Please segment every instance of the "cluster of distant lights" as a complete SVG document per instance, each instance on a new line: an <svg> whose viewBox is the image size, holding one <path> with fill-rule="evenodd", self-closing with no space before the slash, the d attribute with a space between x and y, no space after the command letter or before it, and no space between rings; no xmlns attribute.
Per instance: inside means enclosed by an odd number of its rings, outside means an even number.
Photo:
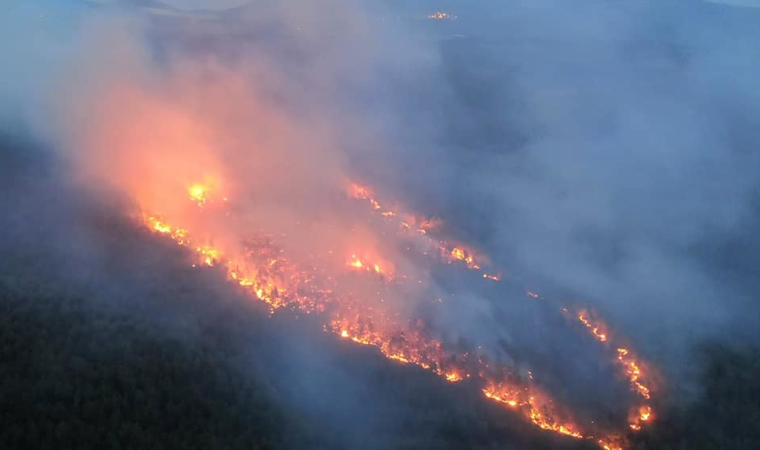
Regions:
<svg viewBox="0 0 760 450"><path fill-rule="evenodd" d="M427 18L433 20L456 20L458 16L445 12L439 11L428 15Z"/></svg>

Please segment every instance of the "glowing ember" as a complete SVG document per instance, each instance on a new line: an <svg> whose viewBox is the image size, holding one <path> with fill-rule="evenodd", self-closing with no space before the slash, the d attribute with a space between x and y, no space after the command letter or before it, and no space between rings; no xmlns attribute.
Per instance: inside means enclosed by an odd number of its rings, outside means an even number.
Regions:
<svg viewBox="0 0 760 450"><path fill-rule="evenodd" d="M181 245L184 244L184 239L187 233L187 230L180 228L175 228L168 224L153 216L148 216L144 218L144 219L151 230L164 234L168 235L174 240Z"/></svg>
<svg viewBox="0 0 760 450"><path fill-rule="evenodd" d="M534 384L532 371L528 371L528 381L516 376L503 366L493 367L478 358L470 359L469 353L460 354L446 350L443 343L430 337L422 320L403 322L397 316L351 296L339 295L331 277L321 279L315 275L316 267L307 270L292 263L284 257L283 250L266 237L252 238L243 244L244 251L221 248L192 240L187 231L150 215L142 217L149 229L169 237L179 244L192 250L203 265L223 268L229 278L256 298L268 304L273 311L284 307L325 315L325 330L358 344L376 347L385 357L403 364L412 364L432 372L451 383L470 378L481 384L484 396L514 411L541 429L578 439L594 439L604 450L622 450L618 438L612 435L599 439L583 433L570 417L549 395ZM350 190L351 197L366 201L372 210L383 217L385 222L398 225L400 230L414 231L410 235L424 244L422 248L435 249L448 263L461 262L467 269L480 270L473 251L462 245L452 245L444 241L435 241L427 236L427 231L437 229L440 221L426 221L410 214L385 209L374 197L370 188L354 184ZM376 253L358 252L350 255L345 264L349 269L381 275L380 279L387 282L393 275L393 264L378 258ZM644 383L645 367L627 348L617 348L617 360L625 369L629 382L645 398L649 399L649 387ZM576 317L600 342L607 342L610 338L605 324L582 310ZM630 429L637 430L653 417L651 407L639 407L629 421ZM208 187L201 185L192 185L189 190L191 200L201 206L208 201ZM481 272L483 279L500 282L500 275ZM541 298L538 294L527 290L528 297Z"/></svg>
<svg viewBox="0 0 760 450"><path fill-rule="evenodd" d="M461 375L456 372L452 372L444 374L445 379L450 382L456 382L462 380L462 379Z"/></svg>
<svg viewBox="0 0 760 450"><path fill-rule="evenodd" d="M445 12L439 12L441 11L428 15L427 18L433 20L452 20L456 19L456 16L454 16L449 13Z"/></svg>
<svg viewBox="0 0 760 450"><path fill-rule="evenodd" d="M617 348L618 355L617 358L620 363L624 366L631 385L643 398L650 399L650 388L644 384L642 379L644 375L643 370L643 365L627 348Z"/></svg>
<svg viewBox="0 0 760 450"><path fill-rule="evenodd" d="M200 184L192 184L188 189L189 198L200 206L205 205L208 199L208 187L204 185Z"/></svg>
<svg viewBox="0 0 760 450"><path fill-rule="evenodd" d="M623 450L623 446L617 442L621 439L615 437L607 439L599 439L597 442L601 449L606 450Z"/></svg>
<svg viewBox="0 0 760 450"><path fill-rule="evenodd" d="M504 383L488 384L483 390L486 397L505 404L511 408L518 409L532 422L541 429L553 431L568 436L579 439L585 437L578 430L576 425L569 421L560 421L556 418L561 415L551 400L538 390L526 387L521 389Z"/></svg>
<svg viewBox="0 0 760 450"><path fill-rule="evenodd" d="M352 269L361 271L365 271L379 275L381 275L385 281L389 281L393 280L394 274L390 263L385 263L375 262L369 263L361 259L354 254L353 253L347 263L347 266Z"/></svg>
<svg viewBox="0 0 760 450"><path fill-rule="evenodd" d="M578 319L591 333L595 338L601 342L607 342L607 333L603 331L606 327L602 324L596 324L591 322L588 317L588 313L583 309L578 315Z"/></svg>
<svg viewBox="0 0 760 450"><path fill-rule="evenodd" d="M652 416L652 411L651 407L647 405L643 405L637 409L634 409L630 415L629 421L629 425L632 430L637 431L641 430L643 424L651 420Z"/></svg>
<svg viewBox="0 0 760 450"><path fill-rule="evenodd" d="M616 359L622 366L626 376L633 390L646 399L650 399L651 394L651 390L648 384L645 380L647 371L644 363L638 358L627 348L620 347L616 349ZM577 320L584 325L595 339L606 344L610 339L607 325L602 321L596 318L592 319L586 310L581 310L577 315ZM569 314L567 307L562 309ZM638 432L639 426L637 428L631 427Z"/></svg>
<svg viewBox="0 0 760 450"><path fill-rule="evenodd" d="M357 259L356 258L353 254L352 257L353 259L347 264L351 267L355 268L360 269L364 267L364 265L361 260Z"/></svg>
<svg viewBox="0 0 760 450"><path fill-rule="evenodd" d="M351 183L349 190L349 193L353 198L367 200L373 198L373 193L371 189L365 186L359 185L355 183Z"/></svg>
<svg viewBox="0 0 760 450"><path fill-rule="evenodd" d="M481 268L475 261L471 251L461 247L455 247L448 251L448 256L450 257L450 261L463 261L468 268L477 270Z"/></svg>

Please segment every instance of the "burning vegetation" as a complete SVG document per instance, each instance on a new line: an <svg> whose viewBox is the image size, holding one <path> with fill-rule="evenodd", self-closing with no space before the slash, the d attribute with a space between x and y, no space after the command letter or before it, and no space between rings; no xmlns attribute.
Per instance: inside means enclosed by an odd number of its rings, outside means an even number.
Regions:
<svg viewBox="0 0 760 450"><path fill-rule="evenodd" d="M435 20L455 20L456 16L449 13L447 12L440 11L427 15L428 19Z"/></svg>
<svg viewBox="0 0 760 450"><path fill-rule="evenodd" d="M287 309L307 314L317 314L324 319L324 330L357 344L375 347L387 358L402 364L410 364L432 372L453 383L468 379L479 384L485 397L514 411L539 428L571 438L594 440L604 450L624 449L625 433L599 429L593 424L582 426L576 422L570 409L557 403L548 392L535 381L532 370L527 380L520 377L511 367L490 362L487 355L450 349L445 342L435 339L424 320L406 318L384 301L401 285L425 283L403 274L382 252L370 247L363 251L355 250L345 255L343 264L334 266L320 264L320 259L330 260L330 254L299 262L292 260L276 235L254 234L233 245L227 237L196 238L190 224L172 224L153 211L144 215L142 220L150 230L166 236L196 255L193 265L222 268L229 280L249 292L252 297L269 305L271 311ZM409 240L422 256L481 273L484 280L500 283L502 277L484 271L482 267L491 263L468 246L439 237L442 221L424 219L398 208L386 208L368 187L350 184L346 201L364 201L368 207L363 214L376 215L402 239ZM632 433L640 430L655 417L649 403L652 387L648 366L628 348L620 346L611 348L611 358L629 382L631 388L645 402L630 409L628 428ZM615 340L606 324L595 314L583 309L574 314L566 306L561 310L576 321L597 341L606 347L612 346ZM203 185L190 184L188 202L201 206L210 204L209 190ZM351 289L345 289L341 282L373 286L375 296L370 300ZM209 214L226 217L230 214L210 209ZM528 289L525 295L530 298L543 298ZM225 244L217 246L210 244L216 240Z"/></svg>
<svg viewBox="0 0 760 450"><path fill-rule="evenodd" d="M133 202L136 218L148 228L187 249L197 270L212 270L222 274L251 298L266 304L272 313L282 310L311 316L338 339L375 348L388 359L432 372L447 382L472 385L478 393L541 429L573 439L593 440L606 449L622 448L626 433L636 432L655 419L651 398L656 391L649 366L628 345L624 345L594 313L575 314L568 327L590 332L609 355L609 365L618 369L640 401L620 414L631 413L627 423L615 426L588 421L552 393L550 383L538 373L525 377L513 364L473 343L459 344L420 312L419 305L426 301L443 310L433 272L461 273L488 288L504 282L503 271L494 265L485 252L457 237L442 219L418 213L386 199L364 184L352 182L340 154L336 154L335 131L316 121L301 122L271 103L272 95L252 90L250 82L234 72L204 66L197 70L204 76L171 79L165 96L125 83L92 98L91 104L76 103L89 120L77 146L91 150L76 161L83 178L106 182ZM555 304L528 286L518 286L528 299ZM212 78L225 83L205 83Z"/></svg>

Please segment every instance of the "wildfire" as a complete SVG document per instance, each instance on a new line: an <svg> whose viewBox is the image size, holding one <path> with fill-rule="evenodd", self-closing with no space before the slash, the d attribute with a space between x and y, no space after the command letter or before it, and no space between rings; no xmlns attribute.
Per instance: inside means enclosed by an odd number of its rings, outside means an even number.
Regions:
<svg viewBox="0 0 760 450"><path fill-rule="evenodd" d="M378 210L382 209L381 205L375 199L372 190L368 187L352 183L350 187L350 194L353 198L365 200L369 202L373 209ZM392 216L393 214L391 211L390 213Z"/></svg>
<svg viewBox="0 0 760 450"><path fill-rule="evenodd" d="M569 421L563 422L557 419L560 415L553 402L538 390L525 387L521 389L504 383L487 385L483 390L484 395L488 398L505 404L511 408L518 409L537 426L542 429L552 431L578 439L584 438L583 434L579 432L576 425Z"/></svg>
<svg viewBox="0 0 760 450"><path fill-rule="evenodd" d="M618 442L620 438L614 437L607 439L599 439L597 442L601 449L606 450L623 450L623 446Z"/></svg>
<svg viewBox="0 0 760 450"><path fill-rule="evenodd" d="M444 256L447 252L450 261L459 261L464 262L466 266L470 269L478 270L480 267L475 261L474 257L471 250L466 249L462 247L455 247L448 251L444 250Z"/></svg>
<svg viewBox="0 0 760 450"><path fill-rule="evenodd" d="M642 372L643 364L639 359L633 356L627 348L618 348L617 360L623 365L626 375L633 389L646 399L650 398L650 389L644 381ZM437 247L444 259L450 263L455 262L463 262L468 269L475 270L481 270L481 265L475 261L474 253L462 245L451 245L445 241L434 241L428 238L428 242L432 247ZM599 319L591 318L587 311L583 310L576 315L577 320L585 326L596 340L606 344L610 339L607 325ZM354 198L367 200L374 210L383 210L379 202L374 198L371 189L354 184L353 193ZM401 230L414 230L419 234L427 237L427 229L414 224L418 223L413 215L404 214L412 219L400 221ZM486 396L511 406L517 406L518 402L514 398L505 400L505 397L490 390L485 390ZM598 441L602 448L612 450L622 449L618 438L612 438ZM500 276L482 272L482 278L500 282ZM526 289L526 296L537 299L542 298L538 293ZM396 213L380 212L385 217L396 217ZM562 311L569 313L567 308L563 306ZM640 426L631 428L635 430L640 430ZM639 418L638 423L647 421ZM441 225L437 222L436 228Z"/></svg>
<svg viewBox="0 0 760 450"><path fill-rule="evenodd" d="M194 252L202 265L223 268L229 278L256 298L268 304L272 311L285 307L296 309L306 313L325 314L325 330L358 344L376 347L385 357L403 364L412 364L434 373L451 383L471 378L478 379L485 397L517 412L539 428L577 439L591 439L549 395L534 384L532 371L528 371L529 379L523 381L504 367L493 368L479 358L472 360L468 353L461 354L447 350L442 342L430 337L422 320L403 322L394 315L350 296L339 294L334 286L284 257L283 250L267 237L249 239L243 244L244 252L230 251L193 240L187 229L172 225L156 216L147 215L142 218L148 228L170 238ZM448 263L460 262L470 270L480 270L473 251L462 245L451 245L443 241L434 241L427 236L427 230L438 228L440 222L419 220L408 214L406 220L400 219L398 214L385 209L374 197L370 188L352 184L351 197L368 201L369 206L388 220L396 220L402 230L414 228L419 239L438 248ZM617 348L617 359L625 368L629 381L639 394L648 399L651 392L644 381L644 365L626 348ZM345 263L349 269L381 275L386 282L393 277L393 264L359 252L351 254ZM575 317L602 343L610 339L606 325L590 316L585 310ZM629 421L630 429L636 431L653 417L651 407L639 407ZM202 186L191 185L190 200L202 206L208 199L208 189ZM603 450L622 450L618 437L611 436L596 440ZM500 275L481 272L484 279L500 281ZM528 297L541 298L538 294L527 290Z"/></svg>
<svg viewBox="0 0 760 450"><path fill-rule="evenodd" d="M352 182L349 188L349 193L353 198L365 200L373 198L373 193L371 189L365 186L360 185Z"/></svg>
<svg viewBox="0 0 760 450"><path fill-rule="evenodd" d="M634 409L629 420L629 425L632 430L637 431L641 430L643 424L649 421L652 417L652 411L651 406L645 405L638 408L639 409Z"/></svg>
<svg viewBox="0 0 760 450"><path fill-rule="evenodd" d="M603 331L606 327L602 324L598 325L591 322L588 317L588 313L584 310L581 310L578 315L578 320L590 331L594 338L601 342L607 342L607 333Z"/></svg>
<svg viewBox="0 0 760 450"><path fill-rule="evenodd" d="M390 281L393 280L393 272L391 263L379 262L368 262L359 258L356 254L352 254L347 263L347 266L352 269L361 271L365 271L383 276L386 281Z"/></svg>
<svg viewBox="0 0 760 450"><path fill-rule="evenodd" d="M427 15L428 19L435 20L452 20L456 19L456 16L446 12L442 12L440 11Z"/></svg>
<svg viewBox="0 0 760 450"><path fill-rule="evenodd" d="M218 261L220 253L219 250L209 246L199 246L194 249L200 256L203 263L208 266L212 266Z"/></svg>
<svg viewBox="0 0 760 450"><path fill-rule="evenodd" d="M462 376L459 373L455 372L448 372L450 373L446 373L443 375L447 381L452 382L456 382L462 380Z"/></svg>
<svg viewBox="0 0 760 450"><path fill-rule="evenodd" d="M202 184L196 184L189 185L188 192L189 196L191 200L200 206L205 205L208 199L208 187Z"/></svg>
<svg viewBox="0 0 760 450"><path fill-rule="evenodd" d="M185 237L187 233L187 230L182 228L175 228L168 224L153 216L146 216L144 220L149 228L150 229L159 233L168 235L175 241L181 245L184 244Z"/></svg>
<svg viewBox="0 0 760 450"><path fill-rule="evenodd" d="M353 259L347 264L351 267L358 269L363 269L364 265L361 260L358 259L357 260L353 254L352 257Z"/></svg>
<svg viewBox="0 0 760 450"><path fill-rule="evenodd" d="M425 234L428 232L433 231L438 229L442 226L443 222L439 219L435 218L418 218L413 216L413 221L418 224L417 227L421 234Z"/></svg>
<svg viewBox="0 0 760 450"><path fill-rule="evenodd" d="M616 360L622 367L632 389L645 399L650 399L651 394L651 390L646 380L647 376L647 370L645 364L627 348L619 346L616 350ZM610 339L610 335L608 331L608 326L602 321L596 318L592 319L586 310L580 310L576 316L577 320L587 329L595 339L603 343L607 343ZM568 308L563 308L564 313L569 313ZM631 427L636 431L641 427L636 428Z"/></svg>
<svg viewBox="0 0 760 450"><path fill-rule="evenodd" d="M650 388L644 384L642 379L643 375L643 365L627 348L618 348L617 350L618 354L617 359L624 367L630 383L633 388L643 397L646 399L650 399Z"/></svg>
<svg viewBox="0 0 760 450"><path fill-rule="evenodd" d="M375 197L373 191L368 187L355 183L351 183L348 188L349 196L355 199L367 201L372 209L378 212L387 219L396 219L400 229L404 231L412 231L420 236L426 246L436 250L447 263L462 262L470 270L481 270L481 264L475 260L474 251L462 245L454 245L444 240L436 241L429 237L429 233L440 228L442 224L441 219L419 217L406 211L401 214L383 207ZM497 281L501 280L499 276L483 272L483 278Z"/></svg>

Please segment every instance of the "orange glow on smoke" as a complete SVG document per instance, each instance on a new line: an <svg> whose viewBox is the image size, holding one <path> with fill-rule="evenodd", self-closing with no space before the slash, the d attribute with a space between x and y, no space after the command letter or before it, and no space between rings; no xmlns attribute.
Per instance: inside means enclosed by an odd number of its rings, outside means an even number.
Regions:
<svg viewBox="0 0 760 450"><path fill-rule="evenodd" d="M359 258L356 254L352 254L347 262L347 266L352 269L359 271L364 271L382 276L387 281L392 281L394 277L393 265L389 262L385 261L381 261L377 259L373 260L369 260L368 258Z"/></svg>
<svg viewBox="0 0 760 450"><path fill-rule="evenodd" d="M571 411L556 402L539 382L540 376L519 377L508 364L484 363L478 355L452 349L434 336L423 321L415 319L404 294L425 294L429 266L414 267L397 248L402 242L409 252L455 269L476 271L475 277L485 283L501 283L500 269L493 267L484 252L445 234L443 221L404 210L404 206L378 198L370 187L346 182L337 157L331 156L332 143L325 129L294 127L290 118L250 95L250 81L225 73L212 74L224 80L221 87L197 86L192 79L175 79L166 97L123 85L98 95L92 116L85 120L88 132L80 147L96 149L77 162L84 178L107 182L110 188L128 194L141 213L139 219L150 230L177 243L187 251L196 270L212 270L223 275L252 298L265 303L272 312L285 309L302 314L317 314L326 329L338 339L374 347L388 359L424 369L451 383L467 380L481 390L484 396L542 429L573 438L592 438L603 448L618 450L611 435L599 432L594 424L583 427L574 421ZM627 378L642 396L649 398L648 367L626 347L612 357L625 369ZM650 423L655 414L650 409L647 416L639 413L636 424ZM314 148L313 152L300 153L289 149ZM344 201L340 208L330 209L332 201ZM351 199L364 205L364 210L351 206ZM527 291L529 297L539 298L538 294ZM99 149L114 149L106 154Z"/></svg>
<svg viewBox="0 0 760 450"><path fill-rule="evenodd" d="M263 241L253 245L239 259L228 255L218 248L193 242L185 228L174 226L154 216L144 216L145 224L153 231L169 236L178 243L194 251L202 265L224 267L229 278L275 310L285 307L294 308L307 313L317 312L327 314L326 330L359 344L376 347L387 358L403 364L412 364L433 372L449 382L456 382L475 376L485 384L481 391L487 398L514 410L539 428L577 439L586 437L579 427L544 391L532 385L533 373L529 372L530 383L517 381L507 372L494 372L480 360L474 367L466 355L458 355L445 350L443 343L427 336L422 322L409 326L399 322L393 317L362 302L337 294L333 286L313 286L314 278L310 273L289 262L270 242ZM384 274L382 263L352 253L346 264L350 269ZM640 367L625 349L619 349L618 358L628 366L633 381L637 381L641 373ZM473 259L471 253L462 246L451 249L451 258L467 263ZM631 429L636 430L651 417L651 408L630 423ZM597 440L602 449L619 450L614 437ZM363 196L367 191L357 190Z"/></svg>
<svg viewBox="0 0 760 450"><path fill-rule="evenodd" d="M414 220L400 221L400 229L415 231L419 234L425 236L433 247L437 248L444 260L450 263L461 262L470 270L480 270L481 266L476 260L473 251L462 245L452 245L445 241L435 241L427 236L427 230L416 229L417 225L413 226ZM622 364L623 370L633 390L646 399L650 398L650 389L644 379L644 364L626 348L619 348L615 357L617 361ZM602 343L608 343L610 339L608 328L606 324L585 310L581 310L575 317L590 333L596 340ZM498 391L492 387L484 389L484 394L489 398L500 402L510 407L529 404L531 403L515 395L515 391ZM380 202L376 200L371 189L354 184L352 197L367 201L373 210L380 210L383 217L396 217L397 211L390 214L384 211ZM550 429L561 434L573 435L572 428L555 424L540 423L543 416L536 411L527 415L534 423L543 429ZM613 435L606 438L596 440L601 448L608 450L622 450L621 438ZM641 429L641 423L647 422L649 415L637 416L635 423L631 420L631 429L637 431ZM482 272L482 278L500 282L500 276ZM542 298L538 293L526 289L526 296L537 299ZM407 213L401 214L407 217L415 217ZM569 313L568 309L563 307L562 311ZM440 227L439 221L436 228ZM651 408L647 407L650 414Z"/></svg>
<svg viewBox="0 0 760 450"><path fill-rule="evenodd" d="M201 184L193 184L188 188L188 192L191 200L198 204L199 206L203 206L207 202L208 188Z"/></svg>
<svg viewBox="0 0 760 450"><path fill-rule="evenodd" d="M340 299L343 309L334 310L326 329L359 344L377 347L387 358L405 364L413 364L437 374L449 382L458 382L473 375L467 368L466 357L448 353L441 342L430 338L420 329L399 327L392 319L380 312L375 314L362 315L363 306L349 299ZM152 216L145 216L145 222L150 229L174 238L178 243L194 251L203 265L224 267L229 278L250 291L257 298L268 303L273 310L290 305L306 312L327 310L328 304L335 301L332 297L309 298L301 293L297 294L300 281L310 278L307 273L279 274L247 265L246 261L229 258L220 249L210 246L193 244L183 229L172 226ZM556 407L546 394L531 386L508 382L506 378L495 376L481 369L476 375L488 384L483 391L486 397L516 409L527 419L542 429L577 438L582 437L576 425L568 420L559 422ZM265 266L292 270L296 267L277 259L271 260L263 261ZM272 250L265 247L251 254L270 254ZM350 265L364 269L365 264L356 259ZM288 280L296 285L279 284L277 280Z"/></svg>
<svg viewBox="0 0 760 450"><path fill-rule="evenodd" d="M364 267L364 265L361 260L357 259L353 254L352 256L352 260L347 264L351 267L355 268L360 269Z"/></svg>

